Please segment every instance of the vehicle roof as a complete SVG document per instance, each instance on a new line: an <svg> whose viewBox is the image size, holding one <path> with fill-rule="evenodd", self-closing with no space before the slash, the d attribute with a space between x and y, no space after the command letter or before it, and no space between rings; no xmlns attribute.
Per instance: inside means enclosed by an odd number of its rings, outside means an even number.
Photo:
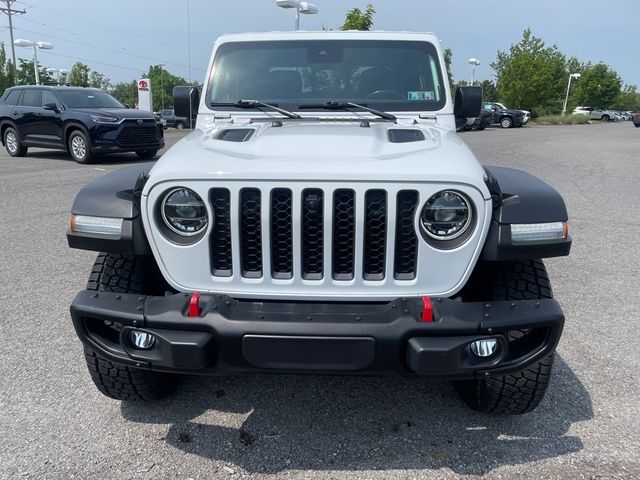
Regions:
<svg viewBox="0 0 640 480"><path fill-rule="evenodd" d="M103 91L103 90L96 88L91 87L73 86L44 85L16 85L6 90L19 88L26 89L44 88L48 89L63 90L71 91L72 90L84 90L99 91Z"/></svg>
<svg viewBox="0 0 640 480"><path fill-rule="evenodd" d="M424 41L437 42L438 38L434 33L426 32L394 31L384 31L378 30L370 31L349 30L345 31L284 31L258 32L234 34L225 34L220 36L217 41L220 43L227 42L274 40L294 40L298 39L302 40L307 39L312 40L335 39L352 39L413 41L420 40Z"/></svg>

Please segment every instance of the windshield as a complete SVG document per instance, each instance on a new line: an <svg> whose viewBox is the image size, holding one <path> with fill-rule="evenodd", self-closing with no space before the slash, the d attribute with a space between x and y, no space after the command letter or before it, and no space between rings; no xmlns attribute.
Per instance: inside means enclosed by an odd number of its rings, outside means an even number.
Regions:
<svg viewBox="0 0 640 480"><path fill-rule="evenodd" d="M121 109L125 107L114 98L105 92L90 90L78 90L76 91L59 91L58 93L65 105L69 108L106 108Z"/></svg>
<svg viewBox="0 0 640 480"><path fill-rule="evenodd" d="M218 109L228 109L230 103L251 99L273 104L288 110L297 110L301 105L320 104L330 101L347 101L386 111L434 111L445 107L446 96L436 49L432 44L422 41L378 41L328 40L324 41L290 40L226 43L221 45L217 52L209 82L207 97L208 103Z"/></svg>
<svg viewBox="0 0 640 480"><path fill-rule="evenodd" d="M495 105L502 109L507 110L508 108L503 104L496 102L495 101Z"/></svg>

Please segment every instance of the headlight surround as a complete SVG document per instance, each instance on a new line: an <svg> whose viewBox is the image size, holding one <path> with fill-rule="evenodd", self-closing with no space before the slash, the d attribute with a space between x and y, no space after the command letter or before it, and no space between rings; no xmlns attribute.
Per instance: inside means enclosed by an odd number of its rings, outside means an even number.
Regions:
<svg viewBox="0 0 640 480"><path fill-rule="evenodd" d="M177 187L168 191L164 196L161 202L160 209L160 215L166 227L172 232L182 237L193 237L205 232L208 224L208 213L204 202L197 193L192 190L185 187Z"/></svg>
<svg viewBox="0 0 640 480"><path fill-rule="evenodd" d="M439 248L454 248L468 239L472 230L474 217L472 203L465 195L460 192L452 190L443 190L431 196L424 205L421 211L419 220L421 232L426 240ZM452 245L450 240L459 240Z"/></svg>

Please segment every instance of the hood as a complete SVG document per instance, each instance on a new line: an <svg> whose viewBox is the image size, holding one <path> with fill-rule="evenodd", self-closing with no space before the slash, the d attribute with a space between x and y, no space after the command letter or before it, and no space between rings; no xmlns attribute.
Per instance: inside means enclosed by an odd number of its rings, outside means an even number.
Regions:
<svg viewBox="0 0 640 480"><path fill-rule="evenodd" d="M69 108L70 111L76 111L91 115L100 115L131 119L156 119L153 113L147 111L143 111L135 109L117 109L107 108L103 109L95 108Z"/></svg>
<svg viewBox="0 0 640 480"><path fill-rule="evenodd" d="M436 181L457 182L473 185L488 196L484 181L484 170L464 143L454 132L432 126L418 125L403 126L385 122L371 122L369 127L364 127L358 122L285 121L273 124L269 122L218 125L204 130L196 130L173 146L154 166L145 188L145 194L154 185L164 181L185 180L248 180L371 181L389 182ZM410 130L399 135L391 134L396 142L390 141L390 130ZM424 138L417 141L406 141L407 139ZM235 141L223 140L232 137ZM240 129L245 132L233 132Z"/></svg>

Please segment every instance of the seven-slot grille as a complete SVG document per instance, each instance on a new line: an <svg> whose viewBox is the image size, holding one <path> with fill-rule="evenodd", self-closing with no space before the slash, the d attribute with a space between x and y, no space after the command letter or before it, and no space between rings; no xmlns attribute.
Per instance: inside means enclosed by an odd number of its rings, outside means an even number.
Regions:
<svg viewBox="0 0 640 480"><path fill-rule="evenodd" d="M288 188L274 188L264 191L260 188L250 187L233 192L226 188L212 188L209 197L213 213L213 226L209 241L211 257L211 270L214 277L232 277L236 275L249 279L267 276L277 280L286 280L300 277L304 280L323 280L326 276L336 281L353 281L357 275L366 281L383 281L388 274L396 280L413 280L416 276L418 249L418 240L414 226L414 218L419 196L416 190L401 190L389 193L382 189L368 189L359 197L355 190L347 188L324 189L308 188L294 192ZM233 254L240 256L234 262ZM239 271L232 270L234 263Z"/></svg>

